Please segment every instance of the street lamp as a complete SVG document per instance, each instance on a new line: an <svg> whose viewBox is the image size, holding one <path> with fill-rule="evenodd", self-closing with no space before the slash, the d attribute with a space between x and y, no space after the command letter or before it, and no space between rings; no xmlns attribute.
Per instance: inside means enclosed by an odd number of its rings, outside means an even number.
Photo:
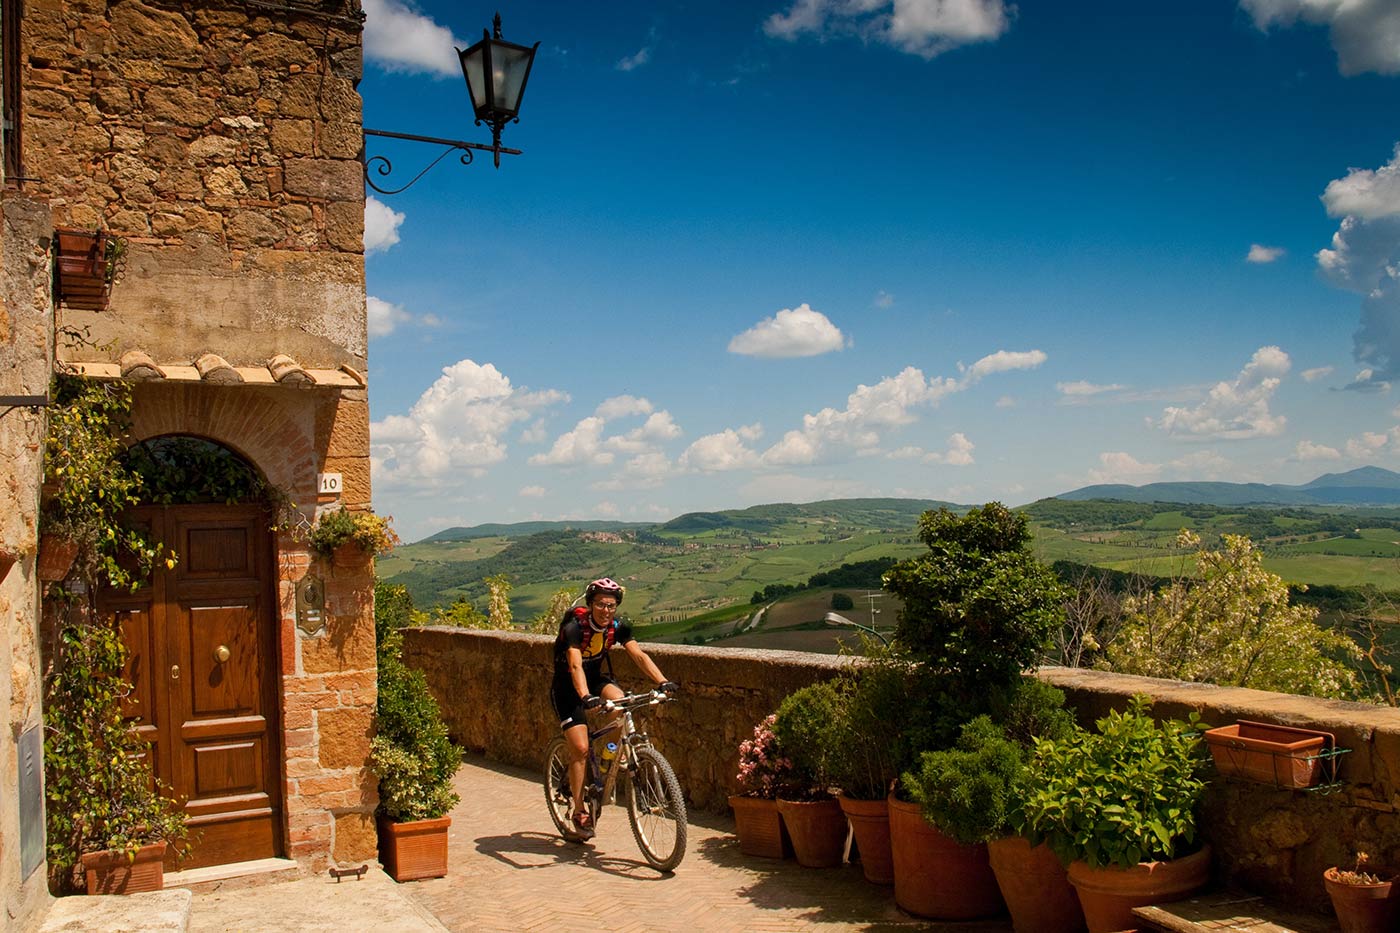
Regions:
<svg viewBox="0 0 1400 933"><path fill-rule="evenodd" d="M482 40L464 50L457 50L473 104L476 125L486 124L492 128L495 165L499 168L500 136L503 126L509 122L518 122L520 105L539 43L529 47L503 41L500 16L498 12L493 19L493 34L489 36L484 28Z"/></svg>
<svg viewBox="0 0 1400 933"><path fill-rule="evenodd" d="M457 51L472 101L476 125L487 124L492 130L491 145L421 135L364 128L363 135L429 143L446 147L442 153L405 184L396 188L381 188L371 176L371 165L382 179L394 171L391 162L384 156L366 157L363 162L365 182L377 192L388 195L396 194L409 188L448 154L460 151L460 163L466 165L473 161L475 151L491 151L495 167L499 168L501 154L519 155L521 150L502 147L499 141L504 124L518 121L521 102L539 43L527 47L502 40L501 19L498 12L493 19L493 35L484 30L482 40L466 49Z"/></svg>
<svg viewBox="0 0 1400 933"><path fill-rule="evenodd" d="M824 622L828 625L835 627L851 627L876 636L888 648L889 642L885 635L872 627L861 624L834 612L828 612L824 617Z"/></svg>

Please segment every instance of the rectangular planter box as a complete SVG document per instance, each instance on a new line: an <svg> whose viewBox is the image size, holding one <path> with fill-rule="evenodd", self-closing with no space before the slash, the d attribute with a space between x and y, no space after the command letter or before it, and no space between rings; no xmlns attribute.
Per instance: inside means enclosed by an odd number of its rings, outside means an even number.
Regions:
<svg viewBox="0 0 1400 933"><path fill-rule="evenodd" d="M81 863L85 873L88 895L127 894L163 890L164 859L167 846L165 841L141 847L130 858L124 850L109 850L81 854Z"/></svg>
<svg viewBox="0 0 1400 933"><path fill-rule="evenodd" d="M1316 786L1332 768L1323 766L1333 746L1333 737L1331 733L1265 723L1241 721L1234 724L1208 730L1205 735L1218 771L1223 775L1234 776L1283 788L1298 789Z"/></svg>
<svg viewBox="0 0 1400 933"><path fill-rule="evenodd" d="M379 819L380 858L386 872L395 880L400 882L412 880L443 877L447 872L449 817L400 823Z"/></svg>

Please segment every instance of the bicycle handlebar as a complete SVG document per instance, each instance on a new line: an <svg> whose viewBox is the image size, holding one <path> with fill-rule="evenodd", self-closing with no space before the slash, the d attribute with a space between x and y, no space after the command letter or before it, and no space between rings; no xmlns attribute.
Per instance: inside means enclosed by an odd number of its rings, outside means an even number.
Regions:
<svg viewBox="0 0 1400 933"><path fill-rule="evenodd" d="M675 699L661 690L657 689L646 693L628 694L615 700L609 699L604 701L601 708L606 712L625 710L633 710L648 706L653 706Z"/></svg>

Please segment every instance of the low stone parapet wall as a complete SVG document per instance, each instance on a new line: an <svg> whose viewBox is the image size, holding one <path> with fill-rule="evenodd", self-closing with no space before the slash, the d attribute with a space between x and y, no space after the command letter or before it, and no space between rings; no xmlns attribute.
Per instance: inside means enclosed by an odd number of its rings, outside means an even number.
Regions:
<svg viewBox="0 0 1400 933"><path fill-rule="evenodd" d="M1214 844L1217 877L1287 903L1322 910L1328 906L1320 875L1330 865L1347 863L1358 846L1381 858L1400 859L1400 710L1359 704L1065 668L1044 668L1038 676L1062 689L1086 726L1136 693L1152 695L1156 716L1185 718L1194 711L1210 726L1254 719L1333 732L1338 746L1353 750L1340 758L1341 786L1330 793L1295 791L1235 780L1214 780L1202 809L1201 831ZM694 809L722 812L736 785L738 743L793 690L833 675L851 659L799 652L728 649L650 644L646 648L665 674L683 686L679 701L656 708L640 722L673 764ZM544 746L558 731L548 695L552 669L552 637L434 627L406 631L405 662L424 671L454 739L469 749L517 766L540 767ZM648 683L622 651L613 652L616 674L624 687L642 689Z"/></svg>

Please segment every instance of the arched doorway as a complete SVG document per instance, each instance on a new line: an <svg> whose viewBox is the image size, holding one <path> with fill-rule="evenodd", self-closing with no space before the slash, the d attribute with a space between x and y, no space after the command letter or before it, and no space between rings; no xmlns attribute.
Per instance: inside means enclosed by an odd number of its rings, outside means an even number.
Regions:
<svg viewBox="0 0 1400 933"><path fill-rule="evenodd" d="M99 612L117 615L130 653L127 675L135 687L124 709L150 744L154 773L186 807L194 845L182 869L272 857L284 854L280 735L277 704L278 658L273 541L265 485L256 470L227 448L201 438L169 436L144 441L128 451L128 461L143 477L147 503L130 511L131 524L177 556L172 566L159 559L150 578L134 592L109 589L99 595Z"/></svg>

